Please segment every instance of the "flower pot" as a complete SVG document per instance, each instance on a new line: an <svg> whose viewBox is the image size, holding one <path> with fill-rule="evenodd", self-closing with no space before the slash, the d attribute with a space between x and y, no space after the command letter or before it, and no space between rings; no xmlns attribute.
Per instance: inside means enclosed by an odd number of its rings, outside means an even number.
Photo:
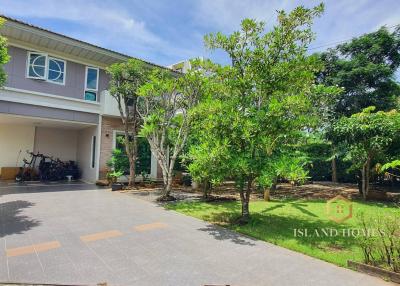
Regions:
<svg viewBox="0 0 400 286"><path fill-rule="evenodd" d="M117 191L122 190L123 186L122 184L117 183L113 183L111 187L112 192L113 191Z"/></svg>

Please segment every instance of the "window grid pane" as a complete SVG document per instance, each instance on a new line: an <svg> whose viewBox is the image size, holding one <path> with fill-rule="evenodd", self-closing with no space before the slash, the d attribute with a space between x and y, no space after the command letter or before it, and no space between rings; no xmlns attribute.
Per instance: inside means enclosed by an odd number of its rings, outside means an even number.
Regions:
<svg viewBox="0 0 400 286"><path fill-rule="evenodd" d="M97 100L97 96L96 92L90 91L85 91L85 100L91 101L95 101Z"/></svg>
<svg viewBox="0 0 400 286"><path fill-rule="evenodd" d="M64 82L65 66L63 61L51 58L50 57L49 61L48 80L53 81L58 83L62 83Z"/></svg>
<svg viewBox="0 0 400 286"><path fill-rule="evenodd" d="M30 77L43 79L45 78L46 62L46 57L45 55L37 54L32 53L31 55L30 53L29 63L28 76Z"/></svg>
<svg viewBox="0 0 400 286"><path fill-rule="evenodd" d="M93 90L97 90L98 73L98 69L88 68L87 73L86 85L87 89Z"/></svg>

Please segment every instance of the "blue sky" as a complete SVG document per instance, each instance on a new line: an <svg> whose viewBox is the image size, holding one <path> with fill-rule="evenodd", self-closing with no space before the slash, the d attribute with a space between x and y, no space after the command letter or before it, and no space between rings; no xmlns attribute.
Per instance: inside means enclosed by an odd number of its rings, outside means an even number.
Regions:
<svg viewBox="0 0 400 286"><path fill-rule="evenodd" d="M229 33L238 29L241 19L248 17L266 21L269 28L275 23L276 11L280 9L289 10L299 5L310 7L322 2L310 0L296 1L262 0L150 0L146 1L134 0L105 0L99 1L83 0L56 1L52 0L0 0L0 13L12 17L88 42L162 65L168 65L184 59L201 56L208 57L223 63L226 58L220 53L207 51L203 46L203 34L219 31ZM310 47L318 47L373 31L384 25L391 26L400 23L400 0L325 0L326 7L324 15L315 21L314 29L317 37ZM313 51L327 49L326 45Z"/></svg>

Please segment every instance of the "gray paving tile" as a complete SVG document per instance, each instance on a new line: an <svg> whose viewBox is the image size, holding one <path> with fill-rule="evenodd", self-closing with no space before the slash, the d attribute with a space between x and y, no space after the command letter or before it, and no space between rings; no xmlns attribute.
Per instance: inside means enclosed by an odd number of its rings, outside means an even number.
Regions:
<svg viewBox="0 0 400 286"><path fill-rule="evenodd" d="M146 269L139 267L134 264L133 263L130 267L118 270L114 272L113 271L114 276L113 280L109 282L118 285L130 285L134 284L138 281L152 276L153 274L149 273Z"/></svg>
<svg viewBox="0 0 400 286"><path fill-rule="evenodd" d="M46 277L44 273L43 272L35 271L30 272L23 270L18 272L14 272L10 275L10 279L12 282L25 283L45 283L46 281Z"/></svg>
<svg viewBox="0 0 400 286"><path fill-rule="evenodd" d="M44 269L50 268L53 267L60 265L64 265L70 263L71 263L71 261L65 252L66 251L62 248L57 248L59 249L53 249L48 251L42 252L37 253L40 262Z"/></svg>
<svg viewBox="0 0 400 286"><path fill-rule="evenodd" d="M14 234L5 237L5 244L7 249L22 247L27 246L32 244L32 242L29 236L29 235Z"/></svg>
<svg viewBox="0 0 400 286"><path fill-rule="evenodd" d="M81 276L72 263L66 263L64 264L59 264L50 266L46 268L45 267L44 273L46 278L46 282L48 283L67 284L81 284L82 282L82 278Z"/></svg>
<svg viewBox="0 0 400 286"><path fill-rule="evenodd" d="M100 268L105 266L104 262L97 256L94 254L90 254L92 255L79 255L74 257L70 257L71 260L74 265L78 268L82 268L95 267Z"/></svg>
<svg viewBox="0 0 400 286"><path fill-rule="evenodd" d="M4 256L3 258L0 258L0 281L10 281L8 274L8 269L7 260Z"/></svg>
<svg viewBox="0 0 400 286"><path fill-rule="evenodd" d="M15 282L41 282L41 283L45 282L45 278L42 267L38 259L35 254L27 254L29 255L24 255L16 257L9 257L8 259L9 275L10 281Z"/></svg>
<svg viewBox="0 0 400 286"><path fill-rule="evenodd" d="M77 273L81 278L81 284L86 284L84 283L97 285L99 283L108 282L109 286L114 284L109 284L110 281L112 281L116 280L115 275L108 269L104 267L90 266L86 266L88 267L81 267L77 269Z"/></svg>
<svg viewBox="0 0 400 286"><path fill-rule="evenodd" d="M250 239L225 229L217 228L202 221L170 211L165 210L157 205L137 199L125 194L115 194L86 185L77 187L71 186L61 186L44 189L36 186L31 193L28 188L13 189L1 197L0 210L0 280L7 276L6 266L8 261L10 272L10 279L21 282L36 282L94 284L108 281L110 285L174 285L203 285L209 283L239 285L289 285L348 286L352 285L375 286L390 285L381 280L345 269L269 244ZM11 248L49 241L58 240L61 244L61 248L39 253L7 258L4 253L4 243ZM82 235L112 230L123 231L123 236L85 243L78 238ZM168 223L168 228L138 232L133 230L134 226L158 221Z"/></svg>

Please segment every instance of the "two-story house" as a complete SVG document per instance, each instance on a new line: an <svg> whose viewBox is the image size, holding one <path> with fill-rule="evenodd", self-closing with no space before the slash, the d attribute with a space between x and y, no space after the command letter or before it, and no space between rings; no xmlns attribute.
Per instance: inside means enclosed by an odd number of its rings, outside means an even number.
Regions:
<svg viewBox="0 0 400 286"><path fill-rule="evenodd" d="M8 77L4 88L0 89L0 167L10 167L21 166L27 150L53 156L65 161L72 160L77 162L82 172L82 180L91 182L104 177L107 171L106 163L110 159L112 151L118 144L117 138L122 132L123 128L115 100L107 93L108 77L104 69L111 64L128 60L129 56L100 47L34 26L11 18L4 17L6 21L0 33L8 39L8 49L11 60L4 66ZM153 179L160 174L156 159L150 153L148 159L151 163L148 172ZM157 66L146 61L146 65Z"/></svg>

